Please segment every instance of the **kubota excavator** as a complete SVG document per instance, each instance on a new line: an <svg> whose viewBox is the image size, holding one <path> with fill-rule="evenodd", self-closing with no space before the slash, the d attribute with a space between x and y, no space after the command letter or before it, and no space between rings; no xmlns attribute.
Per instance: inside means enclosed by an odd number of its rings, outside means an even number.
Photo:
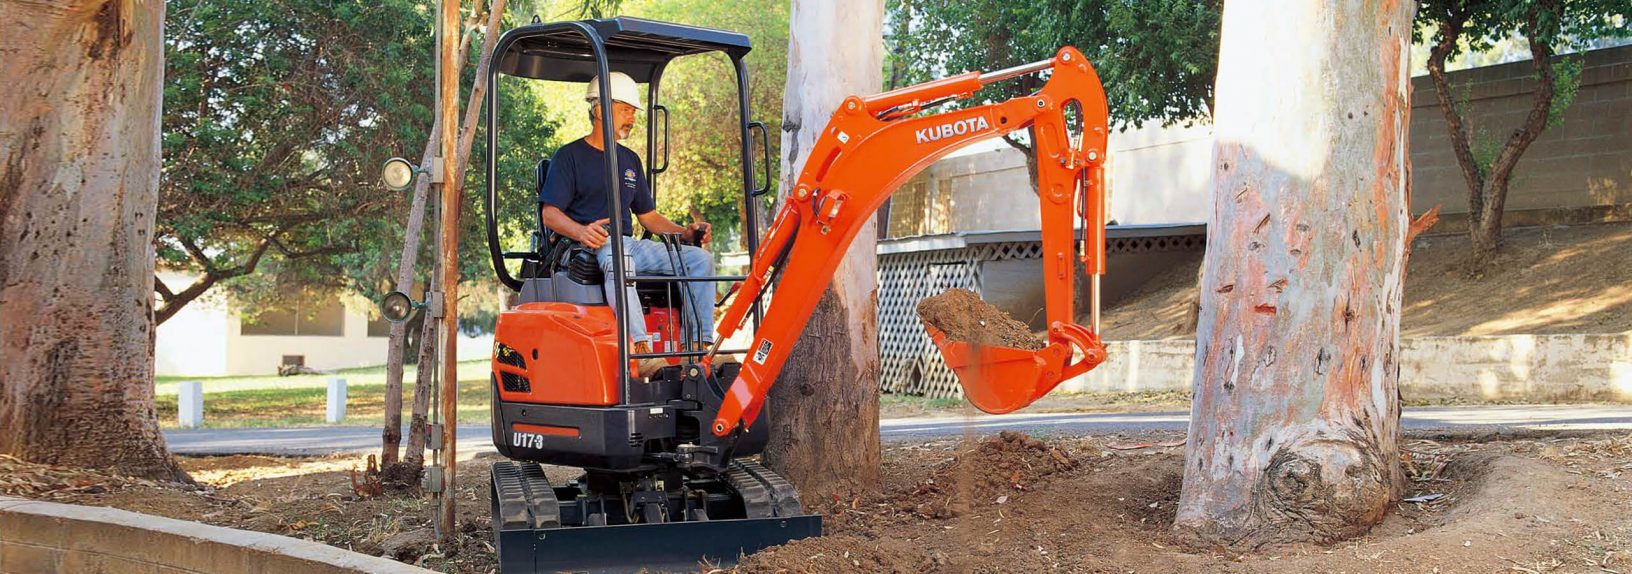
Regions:
<svg viewBox="0 0 1632 574"><path fill-rule="evenodd" d="M748 38L736 33L630 18L528 24L508 31L498 40L485 103L487 164L486 227L494 271L519 301L498 318L492 362L492 440L507 460L491 466L495 541L502 572L694 567L702 560L720 563L771 545L820 534L822 517L805 512L792 485L750 458L763 450L770 427L763 401L839 262L864 222L899 185L947 153L974 142L1035 127L1048 343L1040 350L970 345L925 325L974 406L995 414L1022 408L1066 379L1099 365L1106 353L1095 331L1075 323L1072 297L1075 261L1081 261L1094 280L1094 322L1097 328L1097 277L1104 272L1104 166L1107 134L1107 104L1096 72L1077 50L1065 46L1051 59L993 72L972 72L871 96L847 98L825 126L762 242L753 209L744 210L751 265L745 276L682 277L629 275L621 243L615 240L612 276L637 289L643 309L625 308L624 297L607 298L593 252L538 225L532 249L506 253L500 245L496 216L500 76L581 83L619 71L648 87L646 162L653 194L668 163L669 116L659 90L664 70L676 57L723 53L735 69L744 202L769 192L769 150L765 151L766 178L756 178L752 142L770 137L765 125L750 120L745 56L751 48ZM733 283L712 349L697 350L678 310L689 300L680 291ZM934 114L934 106L970 97L988 84L1043 73L1048 77L1035 94ZM634 353L619 317L634 313L667 342L650 353ZM551 483L539 463L583 469L576 480ZM671 365L639 378L630 361L660 357ZM719 346L748 323L753 343L739 350ZM612 206L621 206L615 157L605 173ZM743 354L742 363L719 360L719 353ZM612 237L622 236L620 217L611 217ZM656 237L676 250L686 238ZM506 260L521 260L519 276L512 276ZM611 125L610 106L603 106L603 125ZM535 170L541 186L548 159ZM599 101L613 99L603 81ZM615 144L607 129L603 150Z"/></svg>

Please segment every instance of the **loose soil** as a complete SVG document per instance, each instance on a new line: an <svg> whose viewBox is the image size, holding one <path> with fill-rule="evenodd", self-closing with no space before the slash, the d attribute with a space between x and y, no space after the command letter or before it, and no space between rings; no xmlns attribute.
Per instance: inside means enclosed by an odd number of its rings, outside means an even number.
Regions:
<svg viewBox="0 0 1632 574"><path fill-rule="evenodd" d="M1014 319L999 309L985 302L974 292L964 289L955 288L920 301L916 311L924 321L942 331L952 340L987 346L1011 347L1029 350L1038 350L1046 347L1046 342L1033 335L1026 324Z"/></svg>
<svg viewBox="0 0 1632 574"><path fill-rule="evenodd" d="M1632 223L1521 228L1504 231L1504 244L1495 261L1483 274L1469 277L1466 266L1468 240L1464 234L1421 236L1414 242L1408 261L1402 318L1403 337L1578 333L1614 333L1632 330L1632 242ZM1137 291L1104 310L1101 323L1107 340L1169 339L1194 337L1190 313L1195 301L1197 270L1202 262L1199 255L1156 275Z"/></svg>
<svg viewBox="0 0 1632 574"><path fill-rule="evenodd" d="M1182 433L1152 432L1133 435L1029 436L1017 433L884 445L883 482L878 493L858 497L806 496L806 507L823 512L827 535L755 553L732 571L747 573L952 572L1632 572L1632 435L1523 436L1412 435L1402 444L1410 496L1433 499L1397 505L1384 522L1365 537L1332 545L1270 547L1245 555L1179 550L1168 535L1182 478ZM458 535L451 545L430 544L423 536L433 509L427 499L409 495L358 496L347 471L364 467L357 457L280 458L243 456L185 458L182 463L206 488L194 489L20 462L0 456L0 493L81 504L100 505L304 538L375 555L392 546L401 560L448 572L485 573L494 568L487 513L486 456L460 466ZM551 467L547 472L558 481L574 471Z"/></svg>

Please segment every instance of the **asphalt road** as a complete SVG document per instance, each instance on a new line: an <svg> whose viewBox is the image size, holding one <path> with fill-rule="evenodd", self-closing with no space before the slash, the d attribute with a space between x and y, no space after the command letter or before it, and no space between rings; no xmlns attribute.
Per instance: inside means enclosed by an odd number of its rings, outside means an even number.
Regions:
<svg viewBox="0 0 1632 574"><path fill-rule="evenodd" d="M923 440L959 436L965 433L988 434L1004 430L1079 434L1130 433L1164 430L1186 430L1189 412L1157 412L1153 413L1053 413L906 418L881 420L881 434L885 441ZM1402 424L1410 430L1486 431L1570 430L1581 431L1632 430L1632 406L1562 405L1532 406L1505 406L1439 407L1406 408ZM320 427L169 430L164 433L173 453L195 455L246 454L306 455L367 451L379 448L381 430L377 427L324 426ZM487 425L460 426L457 447L462 457L493 450Z"/></svg>

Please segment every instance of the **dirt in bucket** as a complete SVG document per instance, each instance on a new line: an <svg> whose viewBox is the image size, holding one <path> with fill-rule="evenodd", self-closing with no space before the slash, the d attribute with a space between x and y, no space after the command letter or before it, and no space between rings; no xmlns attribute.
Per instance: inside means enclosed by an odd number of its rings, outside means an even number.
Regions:
<svg viewBox="0 0 1632 574"><path fill-rule="evenodd" d="M1046 346L1046 341L1034 337L1026 324L1014 319L999 309L985 302L973 291L955 288L922 300L917 307L917 313L925 322L946 333L950 339L979 345L1018 348L1028 350L1040 350Z"/></svg>

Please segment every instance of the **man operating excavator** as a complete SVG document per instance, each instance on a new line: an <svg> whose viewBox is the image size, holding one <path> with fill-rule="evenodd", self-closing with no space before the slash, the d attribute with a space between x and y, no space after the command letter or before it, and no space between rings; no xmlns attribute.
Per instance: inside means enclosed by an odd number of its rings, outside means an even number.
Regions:
<svg viewBox="0 0 1632 574"><path fill-rule="evenodd" d="M604 284L609 302L622 282L613 277L613 253L608 228L610 219L608 193L604 181L606 153L603 147L602 103L598 101L600 78L596 78L588 82L586 94L592 128L587 136L562 146L553 156L539 198L543 224L556 233L596 250L599 265L608 276ZM701 247L711 239L711 226L705 221L682 227L658 212L640 158L630 149L620 144L616 148L621 204L616 214L622 222L624 252L629 270L637 275L712 276L715 268L710 253ZM706 349L713 340L714 290L705 284L682 283L690 339ZM637 110L643 110L636 82L622 71L609 73L615 141L628 138L634 126ZM624 290L633 353L651 353L651 344L634 286L627 286ZM631 211L644 229L657 234L677 233L697 244L681 246L678 269L666 247L657 241L634 239L630 217ZM648 376L667 364L663 359L649 358L638 360L636 369L640 376Z"/></svg>

